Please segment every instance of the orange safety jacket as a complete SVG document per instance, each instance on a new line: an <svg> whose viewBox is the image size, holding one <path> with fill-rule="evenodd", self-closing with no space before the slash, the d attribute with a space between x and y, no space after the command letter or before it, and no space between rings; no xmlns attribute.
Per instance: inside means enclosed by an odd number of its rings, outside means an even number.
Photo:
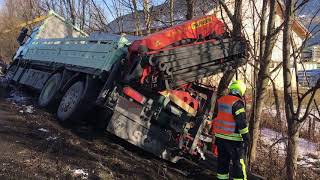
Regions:
<svg viewBox="0 0 320 180"><path fill-rule="evenodd" d="M225 95L227 96L223 96L217 100L218 112L217 116L216 117L213 121L213 133L214 133L216 137L218 137L226 139L238 141L242 141L242 137L240 133L235 133L236 129L236 124L233 113L232 112L232 108L234 103L240 100L242 101L242 99L238 97L230 95Z"/></svg>

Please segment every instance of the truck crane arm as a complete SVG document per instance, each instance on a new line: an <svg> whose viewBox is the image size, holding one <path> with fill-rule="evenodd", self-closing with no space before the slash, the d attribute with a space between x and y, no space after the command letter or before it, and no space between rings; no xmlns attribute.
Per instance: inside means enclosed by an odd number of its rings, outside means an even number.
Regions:
<svg viewBox="0 0 320 180"><path fill-rule="evenodd" d="M246 42L242 39L232 39L228 37L228 33L225 31L224 24L214 16L210 15L187 21L179 25L151 34L139 40L133 42L129 48L130 57L128 63L129 67L128 81L138 80L139 83L153 89L160 90L176 88L184 84L194 82L199 79L222 72L228 69L239 67L245 63Z"/></svg>

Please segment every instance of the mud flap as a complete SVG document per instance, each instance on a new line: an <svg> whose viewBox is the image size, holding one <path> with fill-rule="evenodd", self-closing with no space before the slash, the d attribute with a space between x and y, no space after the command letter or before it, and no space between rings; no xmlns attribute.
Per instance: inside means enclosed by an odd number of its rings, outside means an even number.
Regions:
<svg viewBox="0 0 320 180"><path fill-rule="evenodd" d="M161 129L157 126L150 123L149 119L141 118L141 114L143 114L143 106L137 103L128 100L120 96L113 115L107 127L107 131L123 139L128 142L156 155L157 156L164 159L170 160L170 153L166 149L166 145L169 140L169 135L165 131Z"/></svg>

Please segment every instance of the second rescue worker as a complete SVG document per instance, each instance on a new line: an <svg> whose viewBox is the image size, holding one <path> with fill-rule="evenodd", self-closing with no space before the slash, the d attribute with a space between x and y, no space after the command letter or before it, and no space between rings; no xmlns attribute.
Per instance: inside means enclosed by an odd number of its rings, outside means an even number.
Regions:
<svg viewBox="0 0 320 180"><path fill-rule="evenodd" d="M245 104L243 100L244 95L246 90L246 85L242 81L238 80L232 83L229 87L229 94L225 96L220 97L217 101L217 115L213 122L213 132L215 136L215 143L218 149L218 158L217 179L229 179L229 168L230 160L232 160L233 168L233 180L247 179L246 170L244 159L245 153L249 139L248 127L247 124L245 110Z"/></svg>

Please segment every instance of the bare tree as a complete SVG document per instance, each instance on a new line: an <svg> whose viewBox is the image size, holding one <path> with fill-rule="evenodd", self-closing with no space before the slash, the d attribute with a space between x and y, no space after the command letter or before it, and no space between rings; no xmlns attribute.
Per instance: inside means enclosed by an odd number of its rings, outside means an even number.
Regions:
<svg viewBox="0 0 320 180"><path fill-rule="evenodd" d="M149 34L150 34L151 30L151 24L152 20L151 11L152 11L151 4L150 0L143 0L143 6L144 18L146 29L146 33Z"/></svg>
<svg viewBox="0 0 320 180"><path fill-rule="evenodd" d="M250 160L253 161L256 159L256 151L257 143L259 136L259 128L261 120L261 114L265 98L265 96L269 82L270 72L270 64L272 55L272 51L276 41L276 37L277 33L275 29L275 14L276 0L270 0L270 6L268 23L266 36L265 33L265 21L266 11L268 3L264 0L261 12L262 10L260 29L260 45L259 68L258 75L256 83L257 87L256 88L256 92L254 96L253 106L250 118L250 133L251 137L250 154Z"/></svg>
<svg viewBox="0 0 320 180"><path fill-rule="evenodd" d="M132 0L133 8L134 17L135 21L135 35L140 35L141 28L140 25L140 21L139 14L137 6L137 4L136 0Z"/></svg>
<svg viewBox="0 0 320 180"><path fill-rule="evenodd" d="M187 10L186 19L189 20L193 18L194 14L194 6L195 0L186 0Z"/></svg>
<svg viewBox="0 0 320 180"><path fill-rule="evenodd" d="M301 52L298 51L296 46L292 40L292 27L294 20L294 15L295 5L298 3L294 0L287 0L285 4L285 11L284 15L285 21L283 33L283 68L284 88L285 110L286 117L288 126L288 141L286 162L287 168L287 175L288 179L296 179L297 165L298 149L298 145L299 131L303 121L305 121L310 113L312 105L316 93L320 87L320 78L317 82L314 87L310 88L304 93L299 93L298 83L297 86L297 97L298 101L296 107L294 105L294 101L291 69L290 60L293 59L294 69L297 70L296 64ZM302 106L306 101L306 107L305 112L302 112ZM291 57L291 51L294 54Z"/></svg>
<svg viewBox="0 0 320 180"><path fill-rule="evenodd" d="M76 23L75 6L75 0L66 0L66 5L67 5L69 9L68 8L70 16L70 17L73 25L77 24Z"/></svg>
<svg viewBox="0 0 320 180"><path fill-rule="evenodd" d="M241 38L242 23L242 0L237 0L233 3L235 3L234 13L232 14L230 10L226 4L223 0L219 0L219 4L222 6L223 10L227 13L228 17L231 21L233 27L232 34L233 35L232 38L236 39ZM220 81L218 86L217 93L217 97L219 97L225 94L229 84L236 73L236 70L232 69L225 71Z"/></svg>
<svg viewBox="0 0 320 180"><path fill-rule="evenodd" d="M170 26L173 26L174 18L174 0L170 0Z"/></svg>

